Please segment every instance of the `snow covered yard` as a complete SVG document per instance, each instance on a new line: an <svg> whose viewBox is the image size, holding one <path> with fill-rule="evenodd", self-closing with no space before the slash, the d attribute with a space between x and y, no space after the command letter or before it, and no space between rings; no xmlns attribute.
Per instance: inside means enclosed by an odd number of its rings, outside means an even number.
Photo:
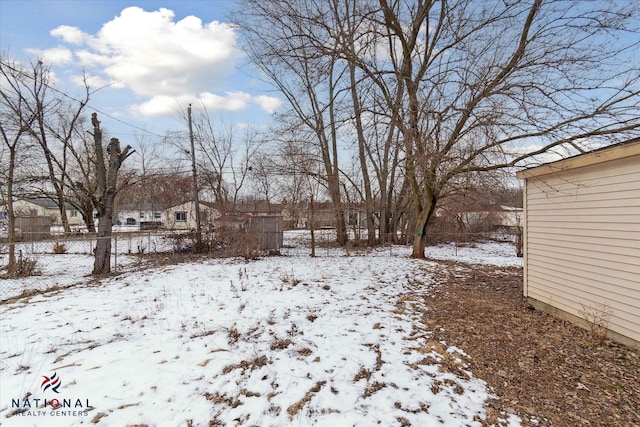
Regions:
<svg viewBox="0 0 640 427"><path fill-rule="evenodd" d="M266 258L248 263L240 260L216 260L155 268L61 291L34 296L28 300L0 306L0 424L9 426L100 425L196 426L219 425L278 426L299 425L341 426L396 425L481 425L489 395L486 385L468 370L464 351L433 340L428 325L422 322L422 296L436 286L432 274L438 263L409 259L409 248L393 247L349 256L340 250L314 259L305 254ZM451 255L452 259L516 265L521 261L500 246L480 244L468 254ZM428 255L435 260L451 247L436 248ZM505 414L505 423L518 424L518 418Z"/></svg>

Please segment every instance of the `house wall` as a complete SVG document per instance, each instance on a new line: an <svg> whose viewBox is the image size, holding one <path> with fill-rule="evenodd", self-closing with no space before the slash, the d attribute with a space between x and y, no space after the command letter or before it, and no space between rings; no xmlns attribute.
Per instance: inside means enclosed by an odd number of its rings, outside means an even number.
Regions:
<svg viewBox="0 0 640 427"><path fill-rule="evenodd" d="M52 225L61 225L62 223L60 213L58 208L50 209L45 208L37 204L22 200L16 200L13 205L16 216L23 216L27 217L44 216L51 218ZM67 217L70 225L73 226L83 225L82 215L75 209L67 207Z"/></svg>
<svg viewBox="0 0 640 427"><path fill-rule="evenodd" d="M165 228L176 230L195 230L197 227L195 207L195 202L188 202L183 204L171 207L164 210L162 214L162 221ZM203 203L200 204L201 220L201 226L204 228L212 227L216 219L220 217L219 211ZM184 220L175 218L177 213L184 213Z"/></svg>
<svg viewBox="0 0 640 427"><path fill-rule="evenodd" d="M599 163L594 159L587 165L564 169L562 164L546 173L525 177L525 276L524 293L536 307L587 326L584 320L597 315L606 315L611 337L640 348L640 154L618 159L602 156L606 161Z"/></svg>
<svg viewBox="0 0 640 427"><path fill-rule="evenodd" d="M115 219L124 225L140 225L141 222L162 222L163 218L162 216L162 212L159 208L158 210L120 210L115 213ZM131 224L127 224L132 221L126 221L129 219L133 219L134 222Z"/></svg>

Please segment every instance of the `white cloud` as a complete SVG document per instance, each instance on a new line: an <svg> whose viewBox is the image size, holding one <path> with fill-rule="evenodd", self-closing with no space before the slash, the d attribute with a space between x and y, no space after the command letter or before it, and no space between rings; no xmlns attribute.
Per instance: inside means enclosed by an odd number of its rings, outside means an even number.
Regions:
<svg viewBox="0 0 640 427"><path fill-rule="evenodd" d="M210 93L201 93L199 97L209 111L238 111L247 107L251 100L251 96L249 94L241 92L227 92L225 96L222 96Z"/></svg>
<svg viewBox="0 0 640 427"><path fill-rule="evenodd" d="M254 102L261 106L264 111L271 114L275 113L282 103L282 100L277 98L264 95L254 97Z"/></svg>
<svg viewBox="0 0 640 427"><path fill-rule="evenodd" d="M131 112L138 115L147 116L177 115L175 113L179 110L179 106L184 104L193 103L193 100L188 97L181 97L177 98L172 96L159 95L151 98L149 101L131 107Z"/></svg>
<svg viewBox="0 0 640 427"><path fill-rule="evenodd" d="M165 8L150 12L138 7L128 7L112 20L103 25L96 35L88 35L76 27L60 26L50 33L66 42L82 47L75 53L82 66L89 68L100 67L106 76L104 79L129 88L137 94L152 99L134 107L134 111L145 115L172 114L177 101L189 96L193 97L197 94L214 108L229 111L245 108L250 101L250 95L237 92L230 92L223 96L213 94L214 89L222 89L225 80L235 69L236 64L243 54L236 46L236 29L231 25L215 21L205 24L198 17L190 16L175 22L173 11Z"/></svg>
<svg viewBox="0 0 640 427"><path fill-rule="evenodd" d="M201 93L197 96L186 95L176 96L161 95L152 97L150 100L134 106L130 110L137 115L150 116L175 115L178 110L180 105L195 104L203 104L209 112L236 112L247 108L252 103L258 104L265 112L272 114L282 103L281 99L265 96L258 96L254 97L244 92L234 91L236 92L227 92L223 95L206 92Z"/></svg>
<svg viewBox="0 0 640 427"><path fill-rule="evenodd" d="M78 45L84 44L86 40L90 38L90 36L79 29L80 28L65 25L61 25L50 32L50 34L63 40L68 43Z"/></svg>
<svg viewBox="0 0 640 427"><path fill-rule="evenodd" d="M73 56L72 52L68 49L60 47L42 50L38 49L27 49L28 52L35 55L47 65L54 65L67 64L73 62Z"/></svg>

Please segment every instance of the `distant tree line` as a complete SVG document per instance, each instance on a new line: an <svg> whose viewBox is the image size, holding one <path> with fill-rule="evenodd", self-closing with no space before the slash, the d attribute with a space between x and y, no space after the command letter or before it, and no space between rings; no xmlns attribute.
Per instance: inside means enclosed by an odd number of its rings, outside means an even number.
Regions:
<svg viewBox="0 0 640 427"><path fill-rule="evenodd" d="M638 5L633 2L500 1L306 0L243 0L241 13L232 17L242 35L242 45L251 60L286 101L269 130L259 130L219 120L202 105L194 105L192 118L183 105L177 113L185 125L161 137L144 135L130 142L136 151L108 141L108 119L91 115L90 98L95 95L86 80L82 93L72 98L53 87L50 69L40 61L27 65L0 56L0 137L0 194L8 212L9 240L14 226L12 203L18 197L47 197L57 202L65 231L70 231L65 201L80 211L89 231L95 232L94 212L109 212L102 203L168 206L193 200L195 190L199 196L230 212L245 198L310 207L329 199L333 207L338 244L348 243L346 206L359 203L365 209L368 245L400 241L404 237L413 244L413 257L422 257L437 207L468 206L471 194L500 193L505 204L518 204L512 169L533 163L541 154L556 153L562 156L640 135L640 67L634 54L640 46ZM186 119L193 119L190 136Z"/></svg>

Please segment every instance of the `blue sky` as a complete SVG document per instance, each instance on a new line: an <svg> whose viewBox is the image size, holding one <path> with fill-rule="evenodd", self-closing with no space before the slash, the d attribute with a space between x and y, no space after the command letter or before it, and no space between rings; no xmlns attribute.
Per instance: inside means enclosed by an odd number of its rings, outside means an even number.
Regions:
<svg viewBox="0 0 640 427"><path fill-rule="evenodd" d="M234 0L166 1L110 1L0 0L0 50L10 59L27 62L40 58L54 71L56 87L73 96L83 93L79 78L83 70L88 75L91 89L103 88L92 95L90 106L98 110L104 128L124 142L146 132L151 139L154 134L164 135L167 130L178 130L182 125L176 113L177 105L204 103L211 114L236 124L264 125L282 101L255 77L255 72L235 44L238 34L229 24L228 13L235 5Z"/></svg>

